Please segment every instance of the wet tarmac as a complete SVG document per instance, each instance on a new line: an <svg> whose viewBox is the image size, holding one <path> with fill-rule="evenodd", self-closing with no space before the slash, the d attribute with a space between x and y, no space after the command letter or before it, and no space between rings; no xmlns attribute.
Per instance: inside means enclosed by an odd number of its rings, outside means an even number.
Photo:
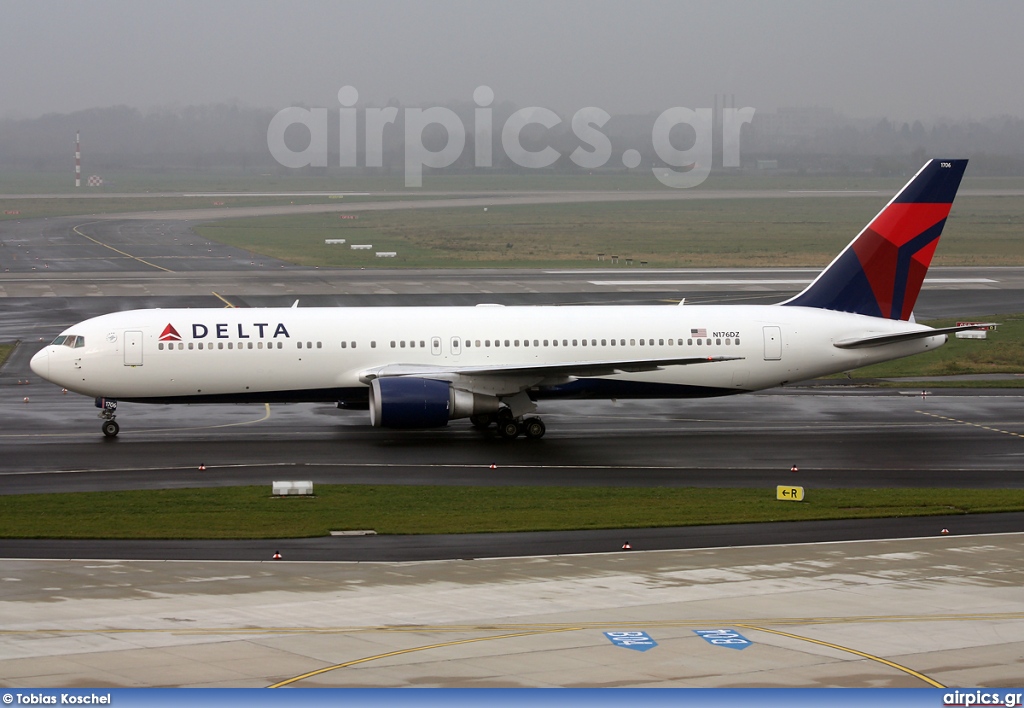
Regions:
<svg viewBox="0 0 1024 708"><path fill-rule="evenodd" d="M191 542L1 541L0 683L12 686L495 686L1020 686L1024 601L1020 561L1024 518L1005 515L630 531L630 552L619 531L400 538L347 537L269 542ZM544 404L548 435L542 440L505 442L458 424L436 431L401 433L371 429L364 414L317 406L121 406L119 439L103 440L91 401L38 381L26 367L31 354L63 327L101 312L138 307L286 304L423 304L620 302L772 302L796 291L814 272L650 272L613 284L604 272L328 272L288 267L190 237L189 221L55 219L2 224L3 249L16 248L19 264L0 275L0 341L22 341L0 373L0 494L265 483L298 477L320 483L690 486L878 486L1018 488L1024 484L1024 408L1015 390L885 390L845 384L804 386L717 400ZM973 317L1024 310L1024 269L934 269L919 302L919 317ZM604 631L646 631L659 645L642 654L613 646ZM751 640L741 653L708 643L693 631L720 628Z"/></svg>

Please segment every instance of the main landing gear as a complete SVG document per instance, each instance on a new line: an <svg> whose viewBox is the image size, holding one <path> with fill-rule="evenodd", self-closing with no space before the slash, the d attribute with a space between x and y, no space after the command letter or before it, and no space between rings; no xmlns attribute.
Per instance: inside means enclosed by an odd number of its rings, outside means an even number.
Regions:
<svg viewBox="0 0 1024 708"><path fill-rule="evenodd" d="M544 423L539 417L515 418L508 408L502 408L495 414L474 415L470 417L470 421L477 430L487 430L492 423L496 425L498 435L504 439L511 440L523 435L528 439L540 439L545 435L546 427Z"/></svg>
<svg viewBox="0 0 1024 708"><path fill-rule="evenodd" d="M101 409L98 417L102 419L101 430L104 436L109 439L115 438L118 434L119 430L119 424L115 421L116 415L117 401L113 399L97 398L95 401L95 406Z"/></svg>

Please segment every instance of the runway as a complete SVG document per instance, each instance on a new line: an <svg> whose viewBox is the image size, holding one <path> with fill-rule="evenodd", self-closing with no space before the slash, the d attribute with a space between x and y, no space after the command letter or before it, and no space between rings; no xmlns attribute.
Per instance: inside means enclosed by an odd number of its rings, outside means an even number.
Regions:
<svg viewBox="0 0 1024 708"><path fill-rule="evenodd" d="M622 531L401 538L357 537L250 542L0 541L4 565L0 587L0 675L11 686L134 685L684 686L803 685L830 686L1018 685L1024 610L1020 558L1024 517L1011 515L629 531L633 551L622 553ZM660 486L894 486L1020 488L1024 433L1021 397L1014 391L876 390L847 384L798 386L728 399L542 405L549 434L541 441L502 442L457 423L438 431L400 433L370 429L365 414L312 405L167 407L121 404L119 439L103 440L91 401L33 379L26 365L32 354L64 327L100 312L136 307L199 306L307 305L616 303L775 302L800 289L812 271L631 271L627 280L599 272L331 272L295 268L189 237L189 221L50 219L3 224L4 248L16 247L18 260L0 279L0 340L23 342L0 372L0 494L247 484L302 478L317 483ZM970 317L1022 311L1024 269L933 269L919 301L919 317ZM641 654L612 646L603 631L647 630L659 646ZM718 627L745 634L754 644L740 653L710 645L693 631Z"/></svg>
<svg viewBox="0 0 1024 708"><path fill-rule="evenodd" d="M80 217L4 223L4 248L15 247L21 272L5 272L0 279L4 304L0 340L22 342L0 375L0 436L8 464L0 476L2 493L265 484L280 478L312 479L315 483L492 485L723 486L769 487L795 482L788 470L797 463L800 483L820 487L1020 487L1024 424L1015 390L911 390L863 388L844 381L795 386L739 397L683 401L544 402L541 409L549 428L544 441L508 443L476 431L460 420L439 431L392 431L370 428L366 412L337 410L324 405L162 406L122 403L118 413L123 433L114 442L102 439L91 401L37 380L27 362L42 345L70 324L111 310L155 307L286 306L292 303L335 306L502 304L675 304L682 295L690 302L775 302L799 290L815 273L808 269L631 270L629 280L611 280L607 271L324 271L271 262L256 266L244 252L196 238L189 221L118 220L85 223ZM1024 268L952 268L933 269L919 299L919 317L977 317L1020 310L1024 299ZM501 550L506 555L528 554L534 543Z"/></svg>

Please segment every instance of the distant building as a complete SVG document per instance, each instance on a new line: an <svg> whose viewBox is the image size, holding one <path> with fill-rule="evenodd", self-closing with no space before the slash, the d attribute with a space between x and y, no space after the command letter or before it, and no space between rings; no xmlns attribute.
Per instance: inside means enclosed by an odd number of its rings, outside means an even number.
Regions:
<svg viewBox="0 0 1024 708"><path fill-rule="evenodd" d="M847 123L846 119L835 112L832 108L823 107L780 108L774 113L757 111L751 123L758 150L787 150L805 147L817 138Z"/></svg>

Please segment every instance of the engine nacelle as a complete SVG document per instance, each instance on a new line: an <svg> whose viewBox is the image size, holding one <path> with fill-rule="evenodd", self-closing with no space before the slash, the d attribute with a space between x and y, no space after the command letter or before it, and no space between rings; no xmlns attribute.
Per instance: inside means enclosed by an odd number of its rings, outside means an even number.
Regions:
<svg viewBox="0 0 1024 708"><path fill-rule="evenodd" d="M481 395L456 389L447 381L408 377L387 377L372 380L370 384L369 405L371 424L376 427L397 428L429 428L446 426L449 420L487 413L496 413L499 406L498 397Z"/></svg>

